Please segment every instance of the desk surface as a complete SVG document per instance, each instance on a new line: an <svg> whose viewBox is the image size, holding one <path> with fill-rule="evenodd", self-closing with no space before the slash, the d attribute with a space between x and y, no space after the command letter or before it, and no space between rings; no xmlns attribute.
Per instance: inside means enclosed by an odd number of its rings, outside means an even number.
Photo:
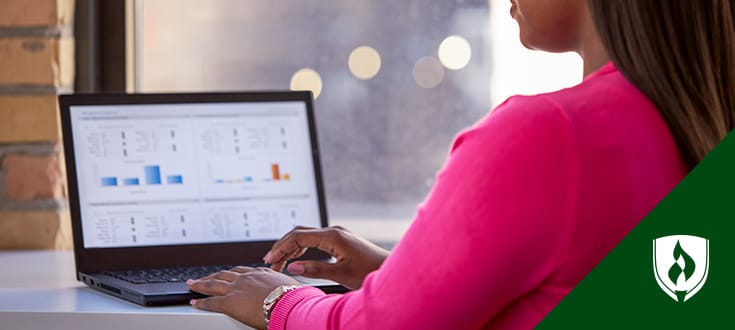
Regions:
<svg viewBox="0 0 735 330"><path fill-rule="evenodd" d="M143 330L148 329L194 329L198 330L211 329L250 329L242 324L224 315L196 310L187 305L159 307L143 307L91 289L76 281L75 274L73 253L69 251L23 251L19 252L0 252L0 264L2 268L0 275L0 324L3 329L32 329L36 330L51 329L104 329L108 330L129 329Z"/></svg>

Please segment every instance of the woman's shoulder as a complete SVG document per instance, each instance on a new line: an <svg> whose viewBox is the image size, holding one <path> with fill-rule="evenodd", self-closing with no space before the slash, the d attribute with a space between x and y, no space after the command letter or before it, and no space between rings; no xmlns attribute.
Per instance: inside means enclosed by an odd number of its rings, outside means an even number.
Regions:
<svg viewBox="0 0 735 330"><path fill-rule="evenodd" d="M640 110L644 110L648 113L658 114L654 104L615 67L612 63L608 63L597 71L589 75L580 83L575 86L554 92L541 94L535 96L552 102L573 116L578 112L588 112L605 113L611 111L627 116L639 114ZM623 119L631 119L624 116Z"/></svg>
<svg viewBox="0 0 735 330"><path fill-rule="evenodd" d="M529 150L540 146L557 150L565 149L572 150L583 159L600 161L607 160L626 160L638 164L679 164L679 153L668 126L654 105L613 67L609 67L592 75L576 86L555 92L526 96L514 96L510 98L473 126L458 135L452 148L453 152L462 146L481 151L494 146L508 150L512 148ZM597 162L586 162L581 165L600 166Z"/></svg>
<svg viewBox="0 0 735 330"><path fill-rule="evenodd" d="M544 144L555 139L557 145L573 143L573 125L564 110L548 98L537 96L513 96L497 107L484 118L460 133L453 144L452 152L460 146L476 145L480 150L492 145L503 148L523 148L539 144Z"/></svg>
<svg viewBox="0 0 735 330"><path fill-rule="evenodd" d="M610 63L588 77L578 85L554 92L525 96L512 96L467 131L478 131L472 134L479 134L483 131L489 134L497 134L497 127L513 130L526 130L529 135L540 128L573 130L579 138L591 138L597 136L617 135L624 131L630 134L645 136L652 133L663 138L670 138L668 128L654 105Z"/></svg>

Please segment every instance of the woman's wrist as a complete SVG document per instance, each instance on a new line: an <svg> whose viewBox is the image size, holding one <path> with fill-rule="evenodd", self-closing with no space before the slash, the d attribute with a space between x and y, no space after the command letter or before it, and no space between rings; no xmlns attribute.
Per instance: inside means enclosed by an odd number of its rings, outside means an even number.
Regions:
<svg viewBox="0 0 735 330"><path fill-rule="evenodd" d="M282 285L271 291L271 292L264 300L263 307L266 329L269 325L272 313L276 305L283 297L287 292L303 287L300 285Z"/></svg>
<svg viewBox="0 0 735 330"><path fill-rule="evenodd" d="M285 329L286 323L294 309L304 301L311 298L322 297L326 295L323 291L315 287L307 285L290 291L283 295L276 305L272 309L270 318L269 327L273 329Z"/></svg>

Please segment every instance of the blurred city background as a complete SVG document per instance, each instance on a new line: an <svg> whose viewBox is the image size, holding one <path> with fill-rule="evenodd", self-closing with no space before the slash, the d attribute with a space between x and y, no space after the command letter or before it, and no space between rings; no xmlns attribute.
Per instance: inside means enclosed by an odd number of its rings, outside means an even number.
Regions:
<svg viewBox="0 0 735 330"><path fill-rule="evenodd" d="M405 230L421 202L432 187L436 173L446 160L453 137L464 128L481 118L506 97L513 94L549 91L571 85L581 80L581 61L574 55L547 55L524 50L517 39L517 25L508 15L509 1L490 0L419 1L367 0L336 1L322 0L144 0L136 1L136 90L144 92L180 91L221 91L307 89L313 91L330 221L334 224L343 224L377 242L394 242Z"/></svg>

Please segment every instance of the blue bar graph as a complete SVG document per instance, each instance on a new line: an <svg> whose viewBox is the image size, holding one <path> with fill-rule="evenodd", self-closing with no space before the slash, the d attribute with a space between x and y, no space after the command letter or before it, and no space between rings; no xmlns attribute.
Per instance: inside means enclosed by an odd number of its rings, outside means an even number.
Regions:
<svg viewBox="0 0 735 330"><path fill-rule="evenodd" d="M123 184L126 186L136 186L140 185L140 183L139 178L124 178L123 180Z"/></svg>
<svg viewBox="0 0 735 330"><path fill-rule="evenodd" d="M146 166L144 167L145 175L145 180L146 184L151 185L157 185L161 184L161 177L160 166L156 165L151 165L153 166Z"/></svg>
<svg viewBox="0 0 735 330"><path fill-rule="evenodd" d="M168 176L167 177L167 183L170 184L183 184L183 177L180 175L170 175Z"/></svg>
<svg viewBox="0 0 735 330"><path fill-rule="evenodd" d="M102 186L117 186L118 184L117 178L115 177L103 177L102 179L101 177L101 182Z"/></svg>
<svg viewBox="0 0 735 330"><path fill-rule="evenodd" d="M148 165L143 167L144 173L144 180L139 177L108 176L100 178L100 183L102 187L129 186L139 186L144 183L147 185L163 185L161 169L159 165ZM181 174L164 174L166 184L171 185L184 185L184 176ZM218 183L223 183L220 179Z"/></svg>

